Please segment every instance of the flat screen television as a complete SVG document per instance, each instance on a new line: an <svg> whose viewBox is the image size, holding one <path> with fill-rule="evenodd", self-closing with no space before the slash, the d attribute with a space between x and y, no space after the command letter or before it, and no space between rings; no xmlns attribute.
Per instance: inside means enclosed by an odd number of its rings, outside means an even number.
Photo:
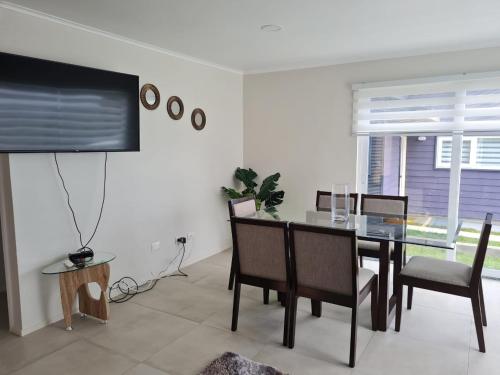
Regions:
<svg viewBox="0 0 500 375"><path fill-rule="evenodd" d="M24 152L83 152L140 151L138 76L9 54L0 52L0 152L7 153Z"/></svg>

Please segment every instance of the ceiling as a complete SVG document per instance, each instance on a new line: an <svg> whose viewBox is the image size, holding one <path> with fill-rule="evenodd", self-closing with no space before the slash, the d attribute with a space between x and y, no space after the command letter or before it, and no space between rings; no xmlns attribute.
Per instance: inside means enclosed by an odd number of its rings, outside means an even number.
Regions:
<svg viewBox="0 0 500 375"><path fill-rule="evenodd" d="M500 45L500 0L246 0L14 0L9 3L18 5L157 47L212 64L244 72L271 71L420 54L487 47ZM278 32L262 32L259 27L265 24L279 24L284 29Z"/></svg>

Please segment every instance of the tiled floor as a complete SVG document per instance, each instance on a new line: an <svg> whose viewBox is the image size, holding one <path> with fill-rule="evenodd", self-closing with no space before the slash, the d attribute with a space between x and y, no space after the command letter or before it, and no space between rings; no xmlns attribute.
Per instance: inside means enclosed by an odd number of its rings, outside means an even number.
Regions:
<svg viewBox="0 0 500 375"><path fill-rule="evenodd" d="M272 304L266 306L261 303L262 292L258 289L243 286L238 333L229 330L232 304L232 293L226 290L230 257L230 252L224 252L186 269L189 279L170 278L162 280L153 291L136 297L130 302L111 306L112 318L106 326L92 319L82 320L76 318L73 332L66 332L59 323L22 338L0 335L0 374L98 374L159 375L196 374L214 358L225 351L233 351L254 359L277 367L292 374L382 374L469 375L500 374L500 282L484 279L489 324L485 331L487 354L479 353L468 300L415 290L414 307L411 311L404 310L401 333L370 331L369 299L360 307L357 366L354 370L347 368L350 312L346 308L324 305L322 318L311 317L309 301L301 300L297 320L296 346L292 351L281 345L284 309L278 304L274 292ZM377 262L367 262L370 267L376 269Z"/></svg>

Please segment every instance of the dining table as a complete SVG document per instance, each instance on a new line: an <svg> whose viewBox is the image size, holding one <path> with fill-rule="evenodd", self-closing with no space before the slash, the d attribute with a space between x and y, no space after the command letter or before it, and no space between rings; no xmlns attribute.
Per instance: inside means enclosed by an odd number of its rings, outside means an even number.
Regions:
<svg viewBox="0 0 500 375"><path fill-rule="evenodd" d="M394 317L395 311L397 288L396 277L402 269L406 254L405 249L406 245L413 245L437 248L447 250L454 250L458 234L461 228L461 221L457 222L457 227L450 230L447 218L421 214L393 215L374 213L351 214L342 221L333 219L330 211L307 210L299 212L262 210L244 217L260 220L275 220L305 224L315 226L354 230L358 240L374 241L379 243L379 256L378 275L379 279L378 306L378 330L386 331ZM321 301L311 301L313 315L321 317ZM390 293L390 265L393 260L393 284L392 293ZM447 237L448 231L454 235Z"/></svg>

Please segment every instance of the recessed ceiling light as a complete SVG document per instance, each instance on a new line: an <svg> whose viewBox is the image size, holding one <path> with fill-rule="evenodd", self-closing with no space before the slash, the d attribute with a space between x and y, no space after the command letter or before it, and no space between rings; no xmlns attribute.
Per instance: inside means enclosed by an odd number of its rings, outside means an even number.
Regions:
<svg viewBox="0 0 500 375"><path fill-rule="evenodd" d="M265 24L267 25L263 25L260 27L261 31L268 32L277 32L282 30L282 26L274 24Z"/></svg>

